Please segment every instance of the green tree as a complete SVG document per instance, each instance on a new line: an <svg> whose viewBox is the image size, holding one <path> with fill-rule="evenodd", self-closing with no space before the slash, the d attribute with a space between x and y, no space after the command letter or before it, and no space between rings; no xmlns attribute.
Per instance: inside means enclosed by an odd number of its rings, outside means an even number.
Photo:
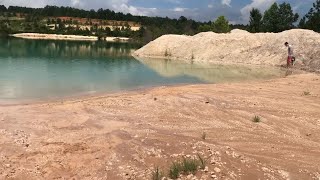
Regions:
<svg viewBox="0 0 320 180"><path fill-rule="evenodd" d="M262 15L259 9L253 8L250 13L250 14L249 31L253 33L261 32L262 20Z"/></svg>
<svg viewBox="0 0 320 180"><path fill-rule="evenodd" d="M48 17L47 21L47 25L50 25L51 21Z"/></svg>
<svg viewBox="0 0 320 180"><path fill-rule="evenodd" d="M299 19L299 15L297 14L298 13L294 14L290 4L285 2L279 5L278 19L279 18L280 20L278 26L279 31L282 31L291 29L295 27L294 24Z"/></svg>
<svg viewBox="0 0 320 180"><path fill-rule="evenodd" d="M203 24L205 25L200 25L198 29L199 32L205 32L212 31L212 26L211 26L207 24Z"/></svg>
<svg viewBox="0 0 320 180"><path fill-rule="evenodd" d="M300 22L299 25L300 28L305 28L313 30L317 32L320 32L320 0L316 0L315 4L314 2L313 5L313 6Z"/></svg>
<svg viewBox="0 0 320 180"><path fill-rule="evenodd" d="M225 33L230 32L230 28L228 20L223 16L219 16L221 17L218 17L216 21L213 24L213 31L217 33Z"/></svg>
<svg viewBox="0 0 320 180"><path fill-rule="evenodd" d="M106 27L105 30L105 34L108 36L112 35L111 34L111 28L110 27Z"/></svg>
<svg viewBox="0 0 320 180"><path fill-rule="evenodd" d="M58 27L57 27L59 31L61 31L62 32L65 28L65 23L59 18L58 17L57 22Z"/></svg>
<svg viewBox="0 0 320 180"><path fill-rule="evenodd" d="M277 3L274 3L269 9L265 11L264 16L262 22L264 31L269 32L279 32L278 27L279 21L280 21L278 17L279 8Z"/></svg>
<svg viewBox="0 0 320 180"><path fill-rule="evenodd" d="M306 17L303 17L300 21L298 25L299 28L303 29L307 28L306 25Z"/></svg>
<svg viewBox="0 0 320 180"><path fill-rule="evenodd" d="M299 16L298 13L294 14L290 4L285 2L279 5L275 2L269 9L265 11L264 16L262 21L263 25L264 31L269 32L280 32L286 30L288 30L294 28L294 23L298 20Z"/></svg>
<svg viewBox="0 0 320 180"><path fill-rule="evenodd" d="M6 36L11 33L11 27L10 29L9 22L6 20L0 20L0 36Z"/></svg>
<svg viewBox="0 0 320 180"><path fill-rule="evenodd" d="M0 5L0 13L6 12L7 10L6 6L2 5Z"/></svg>

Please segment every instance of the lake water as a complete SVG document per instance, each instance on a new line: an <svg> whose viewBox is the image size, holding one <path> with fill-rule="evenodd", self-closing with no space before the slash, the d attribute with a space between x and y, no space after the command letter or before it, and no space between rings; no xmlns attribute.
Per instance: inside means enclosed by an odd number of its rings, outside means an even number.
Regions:
<svg viewBox="0 0 320 180"><path fill-rule="evenodd" d="M6 39L0 39L0 102L16 102L32 100L39 100L60 98L98 93L113 92L165 85L199 83L213 83L237 81L257 79L265 79L282 76L284 72L276 68L271 69L240 67L235 66L203 65L173 62L168 60L138 60L129 55L139 47L137 45L121 43L91 42L58 41L36 40L27 40L21 39L10 38Z"/></svg>

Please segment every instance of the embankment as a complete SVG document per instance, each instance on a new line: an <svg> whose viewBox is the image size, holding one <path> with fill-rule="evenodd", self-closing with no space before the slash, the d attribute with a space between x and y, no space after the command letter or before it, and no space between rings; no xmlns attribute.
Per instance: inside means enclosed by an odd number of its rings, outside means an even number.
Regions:
<svg viewBox="0 0 320 180"><path fill-rule="evenodd" d="M284 45L284 42L288 42L293 45L297 61L297 67L305 70L314 71L320 71L320 34L309 30L294 29L294 30L285 31L280 33L258 33L254 34L241 30L234 30L230 33L224 34L219 34L211 32L200 33L194 36L178 35L165 35L151 42L133 54L138 58L165 58L175 60L181 60L190 62L224 64L234 64L267 65L278 66L286 64L287 49Z"/></svg>

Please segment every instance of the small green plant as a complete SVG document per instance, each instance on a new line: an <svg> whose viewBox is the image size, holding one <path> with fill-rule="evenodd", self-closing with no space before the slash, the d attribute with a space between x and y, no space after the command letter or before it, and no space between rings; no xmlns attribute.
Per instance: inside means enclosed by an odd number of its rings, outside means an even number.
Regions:
<svg viewBox="0 0 320 180"><path fill-rule="evenodd" d="M188 159L184 158L182 162L182 171L187 174L191 174L189 173L195 174L196 170L197 172L198 162L194 159Z"/></svg>
<svg viewBox="0 0 320 180"><path fill-rule="evenodd" d="M200 154L197 154L199 161L200 165L200 169L203 169L201 170L205 169L207 160L206 160L203 158L202 158Z"/></svg>
<svg viewBox="0 0 320 180"><path fill-rule="evenodd" d="M191 159L183 158L183 160L181 161L175 162L174 161L170 167L169 172L169 177L172 179L177 179L181 173L186 174L194 174L197 172L199 163L196 159ZM200 166L201 168L203 164L205 167L205 160L200 157L200 155L198 156L201 158L202 162L200 162Z"/></svg>
<svg viewBox="0 0 320 180"><path fill-rule="evenodd" d="M304 91L304 93L302 93L306 96L309 96L311 93L308 91Z"/></svg>
<svg viewBox="0 0 320 180"><path fill-rule="evenodd" d="M179 162L173 162L171 166L170 165L169 173L169 177L172 179L177 179L179 176L181 172L182 166L181 168L181 163Z"/></svg>
<svg viewBox="0 0 320 180"><path fill-rule="evenodd" d="M165 57L171 56L171 55L168 50L167 48L165 51Z"/></svg>
<svg viewBox="0 0 320 180"><path fill-rule="evenodd" d="M261 122L261 118L259 116L255 116L252 121L256 123L257 123Z"/></svg>
<svg viewBox="0 0 320 180"><path fill-rule="evenodd" d="M160 180L164 177L162 172L159 167L156 167L152 173L152 180Z"/></svg>
<svg viewBox="0 0 320 180"><path fill-rule="evenodd" d="M206 140L207 135L206 132L203 132L201 136L202 140Z"/></svg>

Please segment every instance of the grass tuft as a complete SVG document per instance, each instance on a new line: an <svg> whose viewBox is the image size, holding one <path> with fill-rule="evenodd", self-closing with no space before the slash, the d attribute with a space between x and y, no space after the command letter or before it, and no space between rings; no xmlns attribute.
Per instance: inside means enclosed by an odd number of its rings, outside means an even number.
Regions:
<svg viewBox="0 0 320 180"><path fill-rule="evenodd" d="M200 168L200 169L204 170L202 169L205 169L207 161L208 160L206 160L199 155L201 154L197 154L199 160Z"/></svg>
<svg viewBox="0 0 320 180"><path fill-rule="evenodd" d="M259 116L255 116L252 121L256 123L257 123L261 122L261 118Z"/></svg>
<svg viewBox="0 0 320 180"><path fill-rule="evenodd" d="M194 159L188 159L184 158L182 162L182 171L187 174L191 174L189 173L195 174L196 170L197 172L198 162Z"/></svg>
<svg viewBox="0 0 320 180"><path fill-rule="evenodd" d="M170 167L169 172L169 177L172 179L177 179L182 173L185 174L194 174L197 172L199 163L196 159L191 159L183 158L183 160L181 161L175 162L174 161ZM202 167L202 163L205 167L205 162L203 158L200 157L200 155L197 156L201 158L202 162L200 162L200 167Z"/></svg>
<svg viewBox="0 0 320 180"><path fill-rule="evenodd" d="M162 172L159 167L156 167L154 171L152 173L152 180L162 180L162 179L164 176Z"/></svg>
<svg viewBox="0 0 320 180"><path fill-rule="evenodd" d="M206 140L207 135L206 132L203 132L201 136L202 140Z"/></svg>
<svg viewBox="0 0 320 180"><path fill-rule="evenodd" d="M165 57L167 57L171 56L171 54L168 50L167 48L165 51L165 55L164 53Z"/></svg>
<svg viewBox="0 0 320 180"><path fill-rule="evenodd" d="M306 96L309 96L311 93L308 91L304 91L304 93L302 93Z"/></svg>
<svg viewBox="0 0 320 180"><path fill-rule="evenodd" d="M170 165L169 173L169 177L172 179L177 179L179 176L181 172L182 168L181 163L179 162L173 162L171 166Z"/></svg>

